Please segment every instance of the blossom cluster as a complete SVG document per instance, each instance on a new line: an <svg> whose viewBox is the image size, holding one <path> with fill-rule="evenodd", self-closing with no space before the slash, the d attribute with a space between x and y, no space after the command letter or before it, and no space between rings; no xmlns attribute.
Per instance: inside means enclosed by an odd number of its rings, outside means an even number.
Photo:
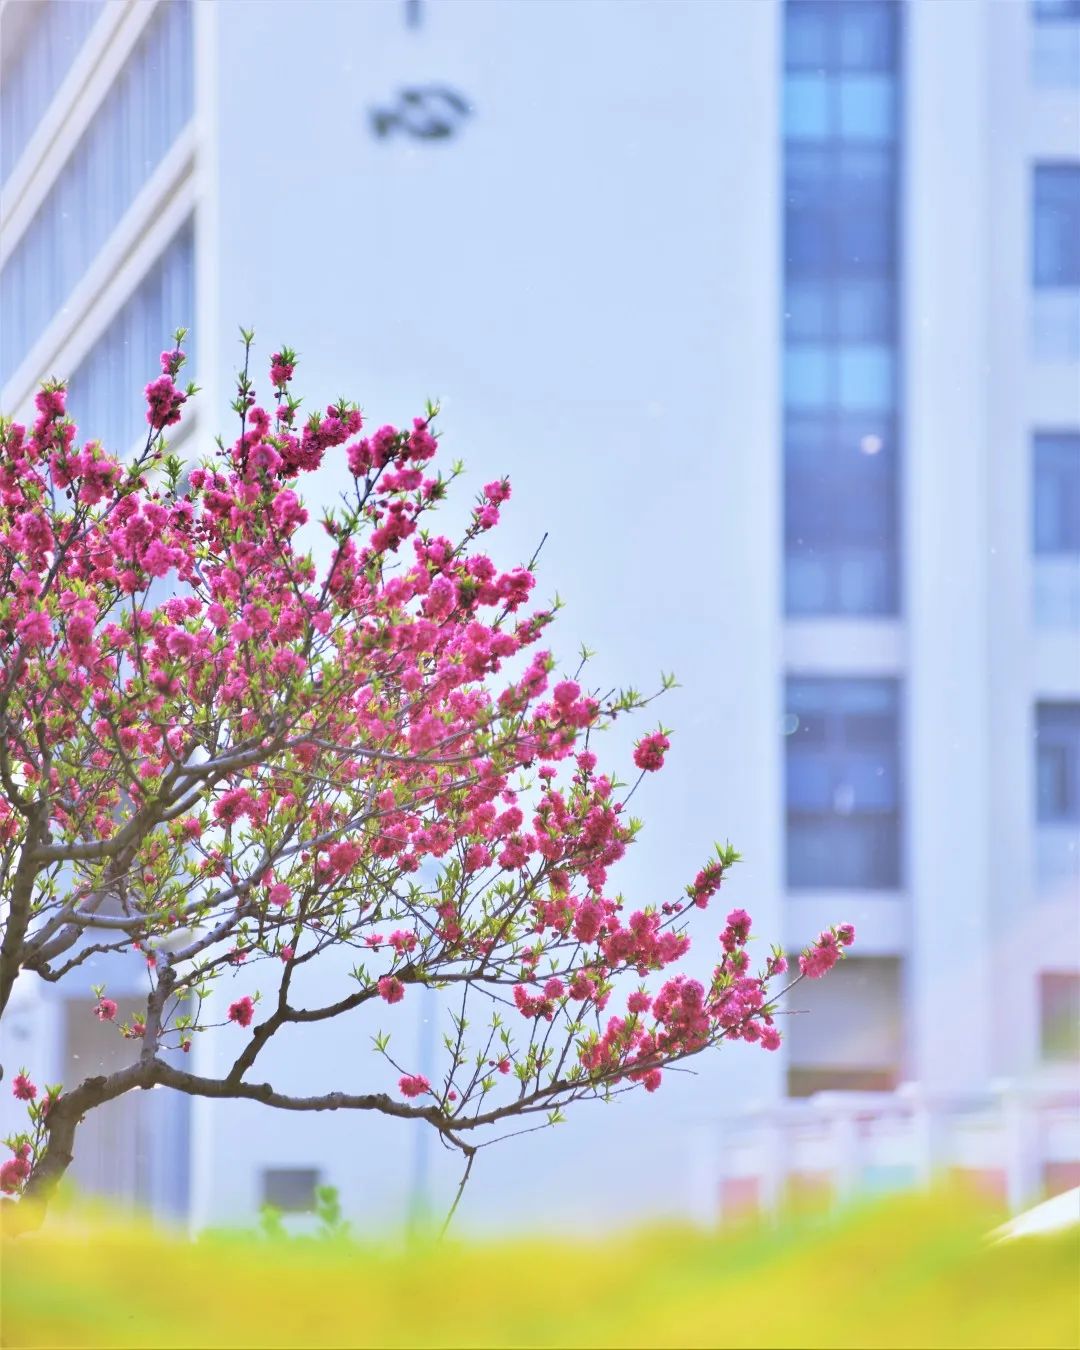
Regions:
<svg viewBox="0 0 1080 1350"><path fill-rule="evenodd" d="M437 532L430 520L452 481L439 470L435 412L369 430L358 406L338 400L298 424L294 352L282 347L269 362L273 400L263 408L245 371L237 385L237 439L193 467L169 456L163 434L180 420L191 393L176 382L185 358L178 339L145 391L149 432L145 453L125 465L92 440L80 445L60 383L40 390L32 427L0 419L0 630L6 651L0 699L5 787L0 797L0 863L22 857L41 862L24 941L31 965L70 952L111 886L126 917L98 945L145 959L151 991L167 969L171 1001L125 1020L101 988L88 1011L129 1039L187 1050L216 1007L254 1050L297 1012L286 996L295 970L336 945L361 953L351 990L302 1015L313 1021L367 1002L384 1012L407 1000L415 984L478 986L517 1015L512 1027L496 1016L468 1074L460 1045L441 1084L394 1063L399 1093L408 1101L429 1095L456 1120L481 1115L509 1075L555 1104L624 1079L655 1091L664 1066L727 1039L779 1045L771 983L787 970L777 951L755 975L749 969L750 917L733 909L720 935L722 954L707 984L674 970L690 948L687 918L712 904L738 854L720 847L677 898L632 907L612 888L611 873L639 832L618 774L599 767L594 734L652 701L632 691L605 694L560 671L543 639L558 606L537 604L532 567L499 564L483 544L512 496L507 478L487 482L456 539ZM313 524L299 484L330 457L349 489L319 523L331 542L321 574L303 533ZM833 966L855 935L847 925L825 932L799 960L800 974L815 979ZM630 756L638 779L662 769L672 745L661 726L638 737ZM233 989L262 963L281 992L267 1021L251 1032L260 991ZM643 985L601 1026L621 976L662 981L651 994ZM71 874L66 895L57 897L50 878L59 863ZM15 1094L35 1108L33 1084L20 1074ZM524 1089L513 1087L498 1110L513 1113ZM556 1057L548 1042L557 1027L570 1049ZM4 1175L15 1183L21 1152Z"/></svg>
<svg viewBox="0 0 1080 1350"><path fill-rule="evenodd" d="M0 1194L15 1195L21 1192L32 1174L35 1161L42 1151L50 1109L59 1098L61 1090L59 1086L48 1086L39 1097L39 1087L31 1081L26 1069L21 1069L12 1082L12 1094L18 1100L27 1104L31 1132L12 1136L4 1141L14 1155L0 1165Z"/></svg>

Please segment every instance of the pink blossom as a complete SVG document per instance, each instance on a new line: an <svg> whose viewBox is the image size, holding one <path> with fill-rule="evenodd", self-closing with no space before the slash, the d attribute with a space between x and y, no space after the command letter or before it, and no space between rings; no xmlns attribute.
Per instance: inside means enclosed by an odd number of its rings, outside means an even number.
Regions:
<svg viewBox="0 0 1080 1350"><path fill-rule="evenodd" d="M16 625L16 635L25 646L30 647L42 646L48 643L52 636L52 627L48 614L41 610L35 610L22 618Z"/></svg>
<svg viewBox="0 0 1080 1350"><path fill-rule="evenodd" d="M636 745L633 756L634 764L643 771L657 771L663 766L665 754L670 747L669 737L660 732L655 732L641 739Z"/></svg>
<svg viewBox="0 0 1080 1350"><path fill-rule="evenodd" d="M150 575L158 578L166 576L175 564L174 551L159 540L155 539L146 548L141 560L143 566Z"/></svg>
<svg viewBox="0 0 1080 1350"><path fill-rule="evenodd" d="M185 630L179 629L169 635L166 645L170 655L178 659L188 659L195 648L196 644L193 635Z"/></svg>
<svg viewBox="0 0 1080 1350"><path fill-rule="evenodd" d="M483 845L477 843L469 846L465 853L464 868L466 872L473 872L481 870L490 864L492 859L492 854L490 849Z"/></svg>
<svg viewBox="0 0 1080 1350"><path fill-rule="evenodd" d="M100 997L94 1010L95 1014L99 1021L106 1022L114 1021L117 1015L118 1009L117 1003L112 999Z"/></svg>
<svg viewBox="0 0 1080 1350"><path fill-rule="evenodd" d="M359 845L351 841L342 841L330 848L328 857L331 868L338 874L346 874L354 868L362 855L362 851Z"/></svg>
<svg viewBox="0 0 1080 1350"><path fill-rule="evenodd" d="M835 966L840 956L840 952L836 937L830 932L823 932L814 943L799 957L799 967L803 975L813 979L820 978Z"/></svg>
<svg viewBox="0 0 1080 1350"><path fill-rule="evenodd" d="M272 385L276 388L284 387L292 380L295 367L294 362L285 359L281 352L276 352L271 356L270 377Z"/></svg>
<svg viewBox="0 0 1080 1350"><path fill-rule="evenodd" d="M23 1145L17 1152L16 1157L8 1160L0 1168L0 1192L7 1194L13 1194L20 1190L23 1184L29 1176L31 1170L29 1145Z"/></svg>
<svg viewBox="0 0 1080 1350"><path fill-rule="evenodd" d="M145 393L148 407L146 415L147 422L155 429L161 429L180 421L180 409L187 398L174 384L170 374L164 374L146 386Z"/></svg>
<svg viewBox="0 0 1080 1350"><path fill-rule="evenodd" d="M404 998L405 988L401 980L392 976L384 976L378 980L377 988L380 995L387 1003L392 1004L399 1002Z"/></svg>
<svg viewBox="0 0 1080 1350"><path fill-rule="evenodd" d="M162 352L160 356L160 362L162 373L171 377L175 377L184 362L184 352L177 348L170 351Z"/></svg>
<svg viewBox="0 0 1080 1350"><path fill-rule="evenodd" d="M37 1097L38 1090L25 1073L19 1073L13 1080L13 1094L18 1100L31 1101Z"/></svg>
<svg viewBox="0 0 1080 1350"><path fill-rule="evenodd" d="M427 1078L422 1075L403 1075L399 1080L399 1089L406 1098L414 1098L430 1092L430 1084Z"/></svg>
<svg viewBox="0 0 1080 1350"><path fill-rule="evenodd" d="M233 824L245 815L250 815L255 801L247 788L238 787L224 792L214 805L213 814L216 820L226 825Z"/></svg>
<svg viewBox="0 0 1080 1350"><path fill-rule="evenodd" d="M252 1022L254 1014L254 1002L251 997L246 995L230 1004L228 1011L228 1020L235 1022L245 1028Z"/></svg>

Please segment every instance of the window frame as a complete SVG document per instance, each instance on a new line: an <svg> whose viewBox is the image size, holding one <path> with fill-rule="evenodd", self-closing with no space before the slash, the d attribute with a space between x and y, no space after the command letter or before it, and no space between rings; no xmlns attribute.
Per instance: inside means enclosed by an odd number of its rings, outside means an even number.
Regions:
<svg viewBox="0 0 1080 1350"><path fill-rule="evenodd" d="M784 742L785 876L787 891L855 890L893 893L903 886L905 794L902 755L902 706L900 681L893 677L790 675L785 680L786 725L796 719ZM865 761L882 752L887 802L859 804L857 777ZM806 872L807 856L799 854L799 835L809 829L833 842L828 856L838 865L832 873ZM818 806L801 799L795 778L812 772L815 749L832 804ZM859 717L880 716L890 723L884 735L865 742L854 735ZM797 740L801 731L799 716L817 694L817 708L810 714L820 722L821 738ZM856 696L844 707L846 696L861 693L883 695L881 711L858 707ZM845 832L852 838L854 851L845 857L841 845ZM876 862L864 869L860 861L860 847ZM851 806L842 811L839 804L851 792Z"/></svg>

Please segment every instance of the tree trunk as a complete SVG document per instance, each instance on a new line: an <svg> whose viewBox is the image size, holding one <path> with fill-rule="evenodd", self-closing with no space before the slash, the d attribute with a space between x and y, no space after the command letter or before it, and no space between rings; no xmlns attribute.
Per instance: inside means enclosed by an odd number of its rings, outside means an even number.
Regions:
<svg viewBox="0 0 1080 1350"><path fill-rule="evenodd" d="M75 1133L85 1114L90 1110L137 1087L149 1085L140 1081L146 1077L145 1065L137 1064L109 1077L100 1076L87 1079L71 1092L56 1099L49 1112L46 1123L47 1139L45 1148L34 1166L19 1201L5 1201L0 1207L0 1228L5 1236L14 1236L40 1228L56 1188L73 1161Z"/></svg>

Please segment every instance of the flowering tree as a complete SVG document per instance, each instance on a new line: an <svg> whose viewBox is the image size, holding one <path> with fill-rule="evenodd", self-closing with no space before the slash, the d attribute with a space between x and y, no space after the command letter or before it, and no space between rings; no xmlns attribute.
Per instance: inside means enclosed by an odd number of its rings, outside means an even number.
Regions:
<svg viewBox="0 0 1080 1350"><path fill-rule="evenodd" d="M148 436L141 454L125 465L94 442L79 445L59 383L41 388L33 429L0 420L0 897L0 1014L18 978L79 982L92 956L136 950L146 967L145 998L124 1013L103 986L87 987L86 1011L131 1041L130 1064L115 1072L40 1090L23 1068L12 1088L28 1104L28 1129L9 1139L0 1185L7 1196L44 1200L72 1160L77 1125L89 1110L135 1089L160 1086L203 1097L249 1099L288 1111L355 1110L423 1121L467 1159L508 1122L555 1122L570 1103L635 1087L655 1091L665 1067L733 1038L778 1047L774 987L787 965L777 948L753 974L747 954L751 918L736 908L722 927L720 955L708 985L679 973L688 910L707 908L738 855L721 847L676 899L628 913L608 874L640 829L626 808L634 789L597 767L595 731L652 701L631 691L603 696L556 672L541 640L558 606L531 607L532 564L501 571L479 547L511 492L506 479L486 484L459 539L424 528L460 468L435 473L434 407L405 430L385 425L364 438L360 411L342 401L298 426L291 351L271 357L272 412L257 406L246 363L237 387L238 439L187 473L164 439L195 387L179 388L182 330L146 392ZM259 1056L282 1028L390 1010L419 985L452 991L456 1012L442 1072L433 1082L392 1052L390 1035L375 1029L372 1091L293 1097L257 1077ZM342 510L324 516L332 554L322 576L296 536L309 518L295 485L333 451L351 480ZM295 997L296 972L346 947L357 962L340 997L310 1006ZM189 1071L182 1053L215 1024L236 1044L230 1069L218 1078ZM854 936L844 925L824 933L802 958L801 977L823 975ZM662 727L640 737L632 755L638 778L662 767L670 741ZM242 964L258 994L229 992Z"/></svg>

